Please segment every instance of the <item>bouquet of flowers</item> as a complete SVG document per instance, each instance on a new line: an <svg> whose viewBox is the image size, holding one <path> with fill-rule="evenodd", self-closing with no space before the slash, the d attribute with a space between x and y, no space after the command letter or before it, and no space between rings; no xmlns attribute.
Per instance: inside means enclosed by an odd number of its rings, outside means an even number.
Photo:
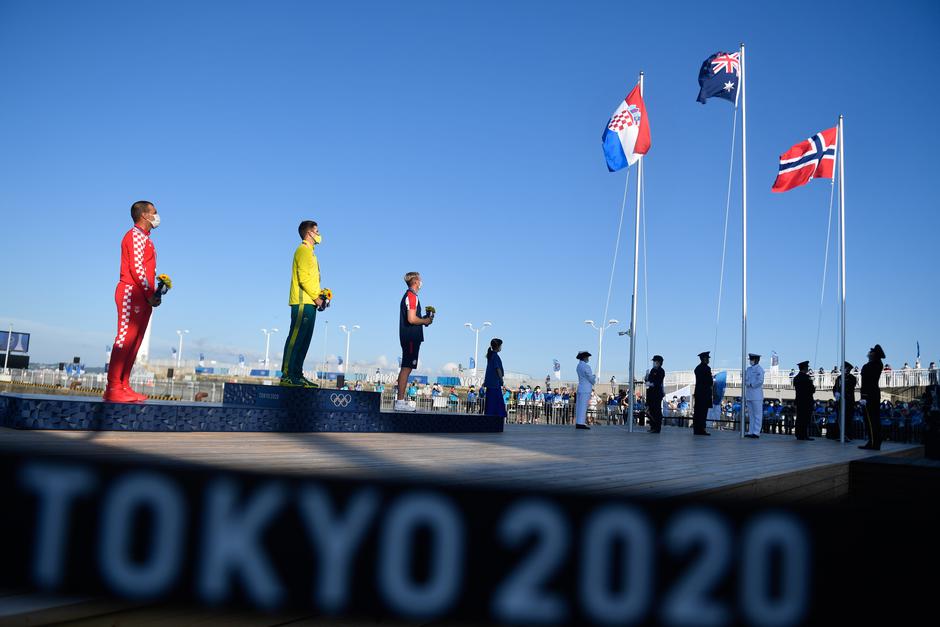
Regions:
<svg viewBox="0 0 940 627"><path fill-rule="evenodd" d="M170 277L166 274L161 274L156 277L157 279L157 284L155 292L156 297L160 298L169 291L172 287L172 281Z"/></svg>
<svg viewBox="0 0 940 627"><path fill-rule="evenodd" d="M426 306L424 310L426 315L433 320L434 317L436 313L436 308L432 306Z"/></svg>
<svg viewBox="0 0 940 627"><path fill-rule="evenodd" d="M322 300L322 304L318 307L318 311L323 311L330 306L330 303L333 297L332 290L325 288L320 290L319 296Z"/></svg>

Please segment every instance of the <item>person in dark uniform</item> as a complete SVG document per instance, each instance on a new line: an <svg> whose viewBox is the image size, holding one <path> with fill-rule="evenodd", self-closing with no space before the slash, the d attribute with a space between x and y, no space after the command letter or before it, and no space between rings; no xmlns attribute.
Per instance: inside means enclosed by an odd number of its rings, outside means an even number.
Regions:
<svg viewBox="0 0 940 627"><path fill-rule="evenodd" d="M799 372L793 379L793 384L796 394L796 419L795 434L797 440L814 440L809 435L809 423L814 410L814 400L813 396L816 390L815 386L809 372L809 361L803 361L798 364Z"/></svg>
<svg viewBox="0 0 940 627"><path fill-rule="evenodd" d="M649 433L661 433L663 419L662 408L662 402L665 394L663 384L665 376L665 372L662 367L663 357L659 355L655 355L652 359L654 365L648 372L646 378L648 412L650 417L650 424Z"/></svg>
<svg viewBox="0 0 940 627"><path fill-rule="evenodd" d="M853 366L850 362L844 362L843 371L845 378L845 442L851 441L851 437L854 433L855 393L857 385L857 378L852 374ZM833 388L833 393L834 397L838 402L841 392L841 382L843 374L836 378ZM839 439L839 419L837 414L836 429L827 430L827 437L830 437L829 431L832 431L831 439Z"/></svg>
<svg viewBox="0 0 940 627"><path fill-rule="evenodd" d="M705 430L707 413L713 404L713 376L709 366L710 352L706 351L698 355L701 363L695 369L695 383L693 417L693 435L711 435Z"/></svg>
<svg viewBox="0 0 940 627"><path fill-rule="evenodd" d="M861 369L861 398L864 403L864 410L869 437L865 445L859 446L860 449L879 450L882 442L880 408L880 377L884 368L882 360L886 357L881 345L877 344L868 351L868 361Z"/></svg>
<svg viewBox="0 0 940 627"><path fill-rule="evenodd" d="M499 353L504 342L498 338L493 338L486 354L487 363L484 382L480 389L486 389L484 410L484 414L506 418L507 414L505 403L501 392L503 384L504 371Z"/></svg>

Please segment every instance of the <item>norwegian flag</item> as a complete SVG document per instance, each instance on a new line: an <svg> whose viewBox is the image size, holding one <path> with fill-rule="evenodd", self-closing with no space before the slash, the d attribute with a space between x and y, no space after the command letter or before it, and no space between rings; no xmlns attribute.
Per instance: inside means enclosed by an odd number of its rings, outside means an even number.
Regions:
<svg viewBox="0 0 940 627"><path fill-rule="evenodd" d="M778 175L772 187L772 192L784 192L805 184L813 178L825 178L832 179L834 175L834 167L837 143L837 128L834 127L823 131L810 138L799 143L780 156L779 170Z"/></svg>

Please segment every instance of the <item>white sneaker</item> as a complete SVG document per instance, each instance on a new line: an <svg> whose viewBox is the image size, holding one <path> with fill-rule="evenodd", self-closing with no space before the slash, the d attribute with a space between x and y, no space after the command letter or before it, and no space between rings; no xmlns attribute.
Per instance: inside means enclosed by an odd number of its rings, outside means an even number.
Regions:
<svg viewBox="0 0 940 627"><path fill-rule="evenodd" d="M411 406L411 404L406 400L396 400L394 404L393 411L399 411L412 412L416 411L416 408Z"/></svg>

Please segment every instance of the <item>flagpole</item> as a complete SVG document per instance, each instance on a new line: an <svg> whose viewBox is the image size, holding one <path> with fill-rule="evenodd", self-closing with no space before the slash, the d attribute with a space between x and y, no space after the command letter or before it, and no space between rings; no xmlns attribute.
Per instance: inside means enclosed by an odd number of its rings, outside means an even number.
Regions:
<svg viewBox="0 0 940 627"><path fill-rule="evenodd" d="M742 115L742 241L743 245L742 258L743 262L742 275L742 342L741 395L741 422L740 429L742 439L745 434L745 417L747 402L745 379L747 360L747 164L746 141L746 96L745 73L745 48L742 42L740 48L740 85L739 94L741 99Z"/></svg>
<svg viewBox="0 0 940 627"><path fill-rule="evenodd" d="M636 324L638 281L638 258L640 227L640 215L643 163L643 158L641 154L637 163L636 203L635 214L635 238L633 288L631 302L630 341L629 387L628 431L632 433L635 402L635 357L636 335ZM643 97L644 75L641 71L639 77L640 96Z"/></svg>
<svg viewBox="0 0 940 627"><path fill-rule="evenodd" d="M845 385L847 373L845 371L845 329L846 315L845 252L845 211L844 188L844 142L843 115L839 115L838 129L839 202L840 218L840 274L841 296L840 335L841 370L842 374L840 381L840 442L845 443L845 410L846 406L845 393Z"/></svg>

